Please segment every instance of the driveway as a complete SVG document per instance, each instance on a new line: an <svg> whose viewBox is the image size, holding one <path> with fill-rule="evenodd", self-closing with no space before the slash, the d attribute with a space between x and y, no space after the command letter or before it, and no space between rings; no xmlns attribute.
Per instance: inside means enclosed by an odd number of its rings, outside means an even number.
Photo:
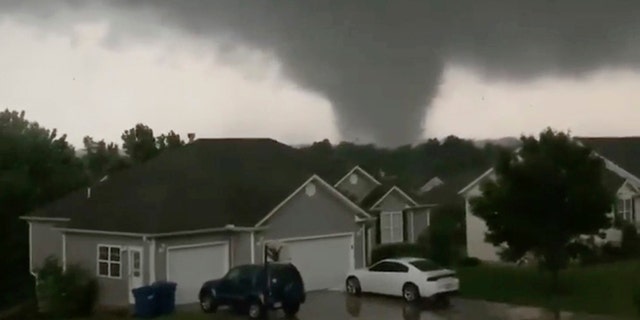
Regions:
<svg viewBox="0 0 640 320"><path fill-rule="evenodd" d="M557 315L552 312L530 307L520 307L482 301L462 299L453 299L451 307L441 310L433 310L427 306L419 307L409 306L399 299L375 296L352 297L340 292L323 291L308 294L307 301L301 308L297 318L300 320L329 319L335 320L356 319L416 320L420 319L439 320L477 319L490 320L616 320L610 317L579 315L563 312ZM214 320L225 320L246 319L246 316L236 315L226 310L222 310L207 319ZM281 312L270 315L269 319L285 319ZM191 310L198 307L192 306Z"/></svg>

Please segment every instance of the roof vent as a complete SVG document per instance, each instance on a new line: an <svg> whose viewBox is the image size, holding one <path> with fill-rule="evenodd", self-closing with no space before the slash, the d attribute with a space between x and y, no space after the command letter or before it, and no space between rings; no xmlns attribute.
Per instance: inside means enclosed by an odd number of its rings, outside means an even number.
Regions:
<svg viewBox="0 0 640 320"><path fill-rule="evenodd" d="M190 143L194 142L195 138L195 133L189 133L187 134L189 143Z"/></svg>

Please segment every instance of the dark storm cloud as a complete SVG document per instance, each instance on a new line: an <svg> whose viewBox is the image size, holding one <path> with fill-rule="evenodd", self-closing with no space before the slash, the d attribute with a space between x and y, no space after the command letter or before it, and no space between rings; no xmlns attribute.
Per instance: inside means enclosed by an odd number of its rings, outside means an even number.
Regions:
<svg viewBox="0 0 640 320"><path fill-rule="evenodd" d="M154 38L162 35L163 26L215 43L235 44L252 47L274 54L283 64L285 74L300 86L323 95L331 102L338 117L338 127L347 140L362 137L388 146L413 142L419 137L426 109L437 93L445 63L462 64L493 80L525 81L542 75L565 76L579 76L603 68L638 68L640 61L640 1L552 0L457 0L404 0L382 1L371 0L329 1L271 0L250 1L234 0L134 0L94 2L64 0L64 5L53 1L42 1L27 4L23 1L4 1L4 10L24 13L35 12L40 18L53 16L57 13L77 10L91 13L91 18L105 17L113 20L111 40Z"/></svg>

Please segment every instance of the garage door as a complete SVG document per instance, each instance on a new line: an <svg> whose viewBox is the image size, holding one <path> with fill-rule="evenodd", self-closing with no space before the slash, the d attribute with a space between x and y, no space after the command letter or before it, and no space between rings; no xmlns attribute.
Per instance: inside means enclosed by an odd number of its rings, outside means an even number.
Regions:
<svg viewBox="0 0 640 320"><path fill-rule="evenodd" d="M353 233L348 235L332 236L301 240L284 240L288 248L292 262L299 270L303 278L305 285L307 291L342 288L346 275L352 267L354 257L353 248Z"/></svg>
<svg viewBox="0 0 640 320"><path fill-rule="evenodd" d="M168 280L177 283L176 296L176 304L183 304L197 302L199 290L205 281L221 277L226 273L229 267L229 252L227 243L210 243L187 246L168 247L167 255Z"/></svg>

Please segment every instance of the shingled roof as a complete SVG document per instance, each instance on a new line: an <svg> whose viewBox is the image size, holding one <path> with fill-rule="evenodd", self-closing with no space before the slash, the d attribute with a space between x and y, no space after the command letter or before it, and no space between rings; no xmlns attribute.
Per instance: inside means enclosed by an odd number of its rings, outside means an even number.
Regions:
<svg viewBox="0 0 640 320"><path fill-rule="evenodd" d="M270 139L200 139L183 147L165 152L144 164L137 166L114 175L107 180L92 187L90 199L86 195L86 190L81 190L33 212L30 216L43 217L66 217L71 219L68 228L124 232L149 233L160 233L222 227L231 224L238 226L252 226L316 172L313 163L318 163L299 150Z"/></svg>
<svg viewBox="0 0 640 320"><path fill-rule="evenodd" d="M485 172L486 172L486 168L481 169L476 168L474 169L465 170L456 174L440 177L444 184L439 185L417 197L420 202L425 203L443 204L462 203L464 198L458 194L459 191L477 178Z"/></svg>
<svg viewBox="0 0 640 320"><path fill-rule="evenodd" d="M640 178L640 137L576 137L576 139L585 145L591 148L602 156L613 162L635 176Z"/></svg>

